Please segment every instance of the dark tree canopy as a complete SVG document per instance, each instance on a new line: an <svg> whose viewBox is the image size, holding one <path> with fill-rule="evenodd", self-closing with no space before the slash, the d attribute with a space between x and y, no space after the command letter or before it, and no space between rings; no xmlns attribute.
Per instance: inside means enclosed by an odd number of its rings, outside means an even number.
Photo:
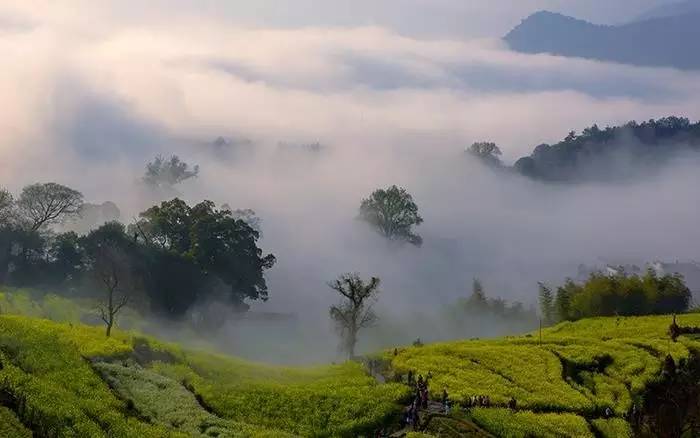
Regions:
<svg viewBox="0 0 700 438"><path fill-rule="evenodd" d="M177 198L152 207L142 213L139 220L127 228L117 222L108 222L82 236L75 232L58 233L41 227L56 222L80 209L77 201L60 203L65 197L40 197L34 195L36 189L31 186L23 191L25 211L39 212L30 217L36 218L0 222L0 283L12 286L41 288L46 287L72 294L91 296L99 289L107 292L104 311L105 318L112 323L122 298L128 294L130 300L166 317L182 317L196 302L211 299L226 300L239 310L247 310L247 300L267 300L268 294L264 272L275 264L275 257L262 251L258 246L259 232L229 210L219 210L208 200L191 207ZM8 192L0 191L2 205L1 214L24 214ZM117 211L107 202L98 208L111 214ZM72 196L68 200L83 200L77 192L68 191ZM43 209L26 207L47 204ZM49 193L64 193L60 188ZM47 188L42 186L41 195L45 194Z"/></svg>
<svg viewBox="0 0 700 438"><path fill-rule="evenodd" d="M356 273L348 273L329 283L329 287L341 296L341 303L330 307L330 317L335 323L341 337L341 349L348 354L350 358L354 357L359 331L363 328L370 327L376 323L377 317L373 310L372 306L376 300L379 293L380 280L373 276L367 283Z"/></svg>
<svg viewBox="0 0 700 438"><path fill-rule="evenodd" d="M640 123L633 121L621 126L609 127L602 129L595 125L585 129L579 134L571 130L564 140L554 145L542 144L536 147L530 156L520 158L513 167L520 174L539 180L562 182L622 180L647 176L681 153L689 151L700 151L700 122L693 124L686 118L672 116Z"/></svg>
<svg viewBox="0 0 700 438"><path fill-rule="evenodd" d="M380 189L373 192L369 198L362 200L359 217L370 224L381 234L390 240L406 241L417 246L422 245L422 237L413 232L413 227L421 224L423 220L418 212L418 208L411 195L403 188L394 185L386 189Z"/></svg>
<svg viewBox="0 0 700 438"><path fill-rule="evenodd" d="M135 226L133 232L148 243L169 254L169 258L178 257L193 261L205 275L215 276L229 288L228 296L232 303L245 309L244 299L267 300L268 292L263 273L274 265L276 259L272 254L264 255L257 245L259 233L242 220L234 218L230 210L216 210L214 202L204 201L190 208L184 201L176 198L153 207L141 214L141 219Z"/></svg>
<svg viewBox="0 0 700 438"><path fill-rule="evenodd" d="M46 183L42 184L33 184L25 187L22 191L17 201L17 205L20 213L28 223L28 227L32 230L37 230L43 226L61 222L70 217L77 215L83 204L83 195L79 192L62 185L54 183Z"/></svg>

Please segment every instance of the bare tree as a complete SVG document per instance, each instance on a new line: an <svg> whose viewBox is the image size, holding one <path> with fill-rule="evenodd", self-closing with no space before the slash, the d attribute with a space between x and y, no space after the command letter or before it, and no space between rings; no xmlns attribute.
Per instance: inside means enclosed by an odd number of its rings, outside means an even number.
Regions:
<svg viewBox="0 0 700 438"><path fill-rule="evenodd" d="M380 278L372 277L368 283L364 282L357 273L348 273L342 275L337 279L329 283L329 287L341 295L341 303L330 307L330 316L336 324L341 338L342 349L347 352L350 358L354 357L359 331L363 328L370 327L375 324L378 319L372 308L379 293Z"/></svg>
<svg viewBox="0 0 700 438"><path fill-rule="evenodd" d="M17 205L22 216L28 221L28 225L31 230L35 231L45 225L62 222L68 217L77 215L83 204L83 195L79 192L68 187L55 183L46 183L44 184L34 184L24 187L17 201Z"/></svg>
<svg viewBox="0 0 700 438"><path fill-rule="evenodd" d="M123 253L116 249L100 245L95 258L93 266L93 271L96 278L102 285L106 292L105 302L99 304L98 308L101 318L106 325L106 336L110 338L112 329L115 323L117 314L129 303L129 295L123 292L130 276L130 272L127 259Z"/></svg>

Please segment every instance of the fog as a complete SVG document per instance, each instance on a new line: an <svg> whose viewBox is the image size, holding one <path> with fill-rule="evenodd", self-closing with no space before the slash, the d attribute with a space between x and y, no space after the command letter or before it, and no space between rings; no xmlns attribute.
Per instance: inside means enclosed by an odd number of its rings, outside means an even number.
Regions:
<svg viewBox="0 0 700 438"><path fill-rule="evenodd" d="M255 311L293 313L298 317L296 343L290 343L288 327L242 328L232 323L218 341L219 348L275 361L275 349L286 344L285 360L326 360L335 357L337 341L329 326L328 306L337 300L325 283L348 271L382 278L382 292L377 307L390 334L363 341L366 350L414 340L498 334L497 327L484 327L483 333L450 333L439 324L439 311L470 292L472 278L480 277L488 295L535 304L537 281L557 282L575 274L578 264L610 260L698 259L700 206L696 157L683 157L660 173L626 184L548 185L486 168L464 155L464 148L475 141L497 141L508 164L541 143L558 141L569 132L597 123L602 126L671 115L700 119L700 77L696 73L632 67L548 56L512 54L491 33L429 32L397 28L391 22L350 20L341 23L320 13L317 22L299 22L294 18L249 23L226 6L211 2L197 12L184 0L163 16L148 7L141 13L126 6L101 10L83 3L79 15L57 2L38 10L11 3L0 9L0 87L4 105L0 113L0 184L15 192L35 181L57 181L82 191L90 202L115 201L127 222L153 202L138 184L146 162L158 154L177 153L184 161L201 166L201 175L177 188L188 202L208 199L237 208L252 208L262 218L262 247L276 256L279 262L267 273L270 301L253 305ZM416 231L425 238L422 248L389 244L356 218L360 201L374 190L395 183L411 192L425 221ZM532 8L563 3L574 12L603 16L603 2L550 2L525 2ZM491 9L466 3L506 27L514 18L502 11L509 3L501 0ZM317 153L293 147L280 150L279 142L299 145L319 142L323 148ZM219 136L235 140L226 153L217 152L211 143ZM453 8L457 2L442 1L435 7L416 1L418 8ZM242 345L245 332L259 335L255 345ZM352 11L361 17L364 3ZM661 2L636 2L637 7Z"/></svg>

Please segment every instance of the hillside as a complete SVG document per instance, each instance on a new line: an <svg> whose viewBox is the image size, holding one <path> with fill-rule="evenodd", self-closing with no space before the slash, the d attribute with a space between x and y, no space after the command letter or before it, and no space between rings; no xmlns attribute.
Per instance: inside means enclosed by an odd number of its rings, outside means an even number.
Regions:
<svg viewBox="0 0 700 438"><path fill-rule="evenodd" d="M674 159L686 158L681 154L700 151L700 122L692 123L687 118L667 117L661 119L638 123L633 121L621 126L600 128L596 125L586 128L579 134L572 132L563 140L553 145L545 144L537 146L529 156L520 158L514 165L515 170L520 174L540 180L564 182L601 181L617 181L648 177L658 171Z"/></svg>
<svg viewBox="0 0 700 438"><path fill-rule="evenodd" d="M700 70L700 54L695 47L695 41L700 40L700 11L676 15L664 16L617 26L597 25L556 13L542 11L529 16L503 38L512 50L525 53L547 53L570 57L577 57L642 66L671 67L687 70Z"/></svg>
<svg viewBox="0 0 700 438"><path fill-rule="evenodd" d="M0 319L0 436L70 437L75 436L156 437L171 436L268 437L293 436L370 436L380 428L404 437L398 416L411 397L411 390L402 382L409 371L431 377L430 390L432 400L439 400L444 387L455 407L449 415L442 414L439 403L432 402L430 409L421 414L421 429L429 436L531 436L556 437L632 436L630 421L635 417L641 427L671 428L659 413L666 407L656 395L659 389L677 391L676 385L697 388L697 364L700 341L693 335L685 335L672 342L667 334L671 316L590 319L561 324L536 333L493 340L461 341L395 349L368 358L366 367L359 363L300 368L269 366L212 353L190 350L133 333L118 331L110 339L105 338L103 328L17 315L10 293L0 298L5 310ZM700 327L700 314L679 315L678 322L682 327ZM492 403L487 407L468 406L471 396L488 395ZM673 378L670 377L667 355L674 359ZM516 409L507 409L511 397L517 401ZM634 405L641 415L630 417ZM35 312L44 304L31 303ZM682 375L694 379L692 386Z"/></svg>

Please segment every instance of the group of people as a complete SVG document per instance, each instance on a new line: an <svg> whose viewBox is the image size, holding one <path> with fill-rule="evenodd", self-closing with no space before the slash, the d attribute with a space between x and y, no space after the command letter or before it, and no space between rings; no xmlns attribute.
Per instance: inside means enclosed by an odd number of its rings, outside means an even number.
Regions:
<svg viewBox="0 0 700 438"><path fill-rule="evenodd" d="M475 407L491 407L491 401L489 395L478 395L476 396L471 396L468 400L466 407L468 408Z"/></svg>
<svg viewBox="0 0 700 438"><path fill-rule="evenodd" d="M418 430L419 426L419 413L421 409L428 409L429 393L429 380L432 376L431 372L424 380L423 375L419 375L416 381L413 371L409 371L407 379L408 385L414 387L415 391L415 396L411 405L406 410L404 419L404 423L408 426L412 426L414 430Z"/></svg>

